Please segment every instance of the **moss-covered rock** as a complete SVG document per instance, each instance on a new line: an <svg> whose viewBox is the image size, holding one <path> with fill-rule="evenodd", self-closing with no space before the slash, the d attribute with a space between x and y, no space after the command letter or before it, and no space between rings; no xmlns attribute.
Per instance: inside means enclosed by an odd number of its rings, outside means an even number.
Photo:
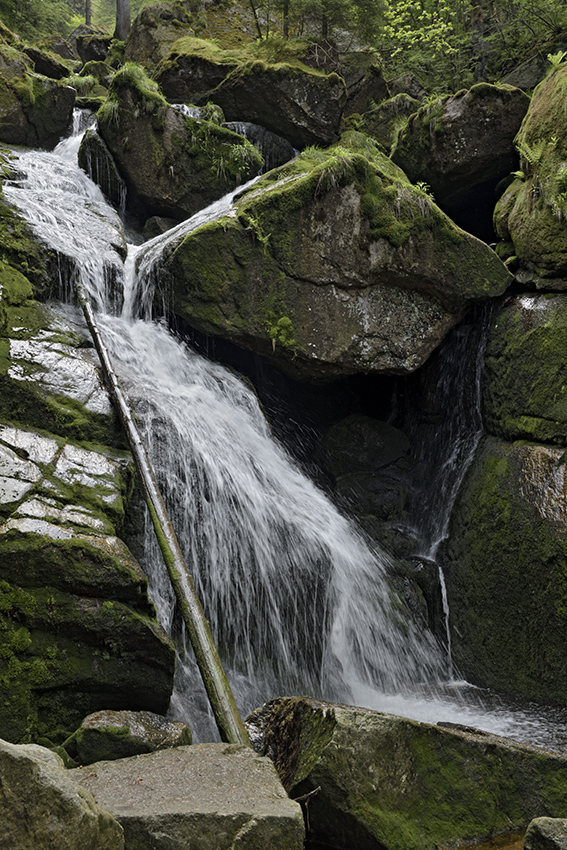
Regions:
<svg viewBox="0 0 567 850"><path fill-rule="evenodd" d="M210 121L198 121L170 108L156 84L151 82L141 67L129 63L113 78L109 98L99 113L99 131L111 152L128 188L128 201L132 209L144 219L153 214L185 219L242 182L260 171L262 160L256 148L240 136Z"/></svg>
<svg viewBox="0 0 567 850"><path fill-rule="evenodd" d="M480 731L443 728L365 709L341 706L300 697L273 700L247 718L263 742L262 752L270 753L286 788L294 798L319 788L309 801L310 838L328 848L354 847L369 850L425 850L469 844L527 825L535 812L562 813L567 803L567 761L563 758Z"/></svg>
<svg viewBox="0 0 567 850"><path fill-rule="evenodd" d="M509 444L490 437L483 440L466 478L453 511L449 537L441 552L447 586L454 661L461 672L472 683L527 698L565 705L567 701L567 649L564 638L567 621L567 524L564 450L533 444Z"/></svg>
<svg viewBox="0 0 567 850"><path fill-rule="evenodd" d="M228 121L249 121L287 138L297 149L312 144L328 144L336 140L347 92L344 80L335 73L328 74L311 68L297 60L292 63L284 61L268 62L261 56L235 51L224 51L209 42L191 38L183 38L176 42L167 58L158 69L156 78L168 99L200 104L211 100L222 108Z"/></svg>
<svg viewBox="0 0 567 850"><path fill-rule="evenodd" d="M494 203L494 190L498 182L518 166L518 157L513 141L529 106L529 98L525 93L510 86L495 86L482 83L451 96L443 96L424 106L410 117L398 140L393 159L408 175L412 181L424 181L430 186L439 205L462 226L474 233L483 236L481 228L490 228Z"/></svg>
<svg viewBox="0 0 567 850"><path fill-rule="evenodd" d="M25 70L21 65L21 54L16 54L12 61L0 74L0 141L10 144L16 144L34 147L53 148L70 125L75 98L74 90L51 79ZM2 47L2 54L6 59L6 51L13 49Z"/></svg>
<svg viewBox="0 0 567 850"><path fill-rule="evenodd" d="M64 744L65 749L78 764L87 765L99 761L123 758L176 746L188 745L192 743L191 731L185 723L169 721L164 717L147 711L141 712L104 710L92 714L85 718L78 729Z"/></svg>
<svg viewBox="0 0 567 850"><path fill-rule="evenodd" d="M567 365L565 361L567 346L567 294L524 294L509 301L496 312L491 325L485 358L485 370L483 386L483 408L485 425L490 433L508 440L525 439L567 445Z"/></svg>
<svg viewBox="0 0 567 850"><path fill-rule="evenodd" d="M341 57L340 62L330 70L334 70L342 76L347 87L347 98L343 112L343 117L347 117L353 114L361 114L390 97L388 87L383 75L383 71L378 55L369 49L368 51L353 51Z"/></svg>
<svg viewBox="0 0 567 850"><path fill-rule="evenodd" d="M174 44L182 36L195 36L194 25L197 16L191 11L191 5L197 4L188 2L159 2L144 7L134 20L125 46L124 61L139 63L152 72L167 55Z"/></svg>
<svg viewBox="0 0 567 850"><path fill-rule="evenodd" d="M113 157L104 141L95 129L91 128L86 130L80 145L78 153L78 161L79 165L101 189L108 201L117 209L123 209L125 205L127 192L126 185L119 172Z"/></svg>
<svg viewBox="0 0 567 850"><path fill-rule="evenodd" d="M65 63L48 51L32 46L27 46L22 50L33 63L34 69L37 73L55 80L60 80L68 76L73 63Z"/></svg>
<svg viewBox="0 0 567 850"><path fill-rule="evenodd" d="M405 93L401 93L386 100L363 114L357 121L357 126L360 131L375 139L389 151L397 140L399 131L409 117L421 107L420 101Z"/></svg>
<svg viewBox="0 0 567 850"><path fill-rule="evenodd" d="M567 212L567 122L564 111L564 102L567 90L567 67L560 65L552 70L545 80L537 86L516 141L521 159L521 173L500 199L495 211L495 227L502 238L513 242L514 252L525 268L532 271L534 285L542 288L563 289L567 288L567 239L565 234L564 219Z"/></svg>
<svg viewBox="0 0 567 850"><path fill-rule="evenodd" d="M172 283L171 309L199 330L224 337L275 360L280 367L299 377L318 379L357 372L379 371L398 374L414 370L423 362L471 301L490 297L504 290L510 277L498 257L483 244L454 226L425 193L414 187L368 138L355 134L327 152L309 150L292 162L268 174L236 202L236 214L205 225L184 238L178 234L166 247L162 272Z"/></svg>

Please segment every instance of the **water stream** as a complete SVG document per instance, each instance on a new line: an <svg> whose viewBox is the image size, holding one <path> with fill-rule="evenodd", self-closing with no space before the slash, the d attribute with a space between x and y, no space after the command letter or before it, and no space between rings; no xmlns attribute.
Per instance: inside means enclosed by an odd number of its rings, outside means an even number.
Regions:
<svg viewBox="0 0 567 850"><path fill-rule="evenodd" d="M73 285L80 279L99 312L99 321L122 385L133 404L181 544L223 658L240 710L244 715L272 696L303 693L436 722L442 720L468 724L559 749L565 747L549 714L497 704L488 708L475 698L475 690L447 681L445 659L432 637L419 631L392 593L387 579L388 557L370 550L356 529L302 472L273 438L253 391L231 372L193 352L160 322L152 322L143 305L149 302L164 243L230 209L230 196L167 234L139 247L129 246L127 262L121 222L95 186L75 165L77 143L73 138L54 151L17 153L14 178L5 186L5 197L23 213L40 239L61 255L61 299L72 301ZM176 636L181 650L171 714L192 724L196 739L213 740L215 732L190 654L183 652L183 634L175 613L175 602L150 525L147 521L142 560L161 624Z"/></svg>

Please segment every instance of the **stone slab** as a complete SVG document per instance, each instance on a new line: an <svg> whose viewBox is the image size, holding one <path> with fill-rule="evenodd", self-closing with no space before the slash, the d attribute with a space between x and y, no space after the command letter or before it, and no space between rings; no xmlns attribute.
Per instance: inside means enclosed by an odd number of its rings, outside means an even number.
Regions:
<svg viewBox="0 0 567 850"><path fill-rule="evenodd" d="M98 804L107 808L124 828L126 850L149 846L154 850L226 850L230 848L252 850L302 850L304 839L304 824L300 806L287 797L271 761L240 745L216 744L196 744L113 761L100 762L73 771L73 776L80 785L90 791Z"/></svg>

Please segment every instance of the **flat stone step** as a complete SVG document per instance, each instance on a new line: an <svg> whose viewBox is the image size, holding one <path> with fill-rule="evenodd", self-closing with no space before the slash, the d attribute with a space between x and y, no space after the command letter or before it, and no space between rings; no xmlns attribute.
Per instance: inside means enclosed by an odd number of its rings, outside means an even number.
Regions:
<svg viewBox="0 0 567 850"><path fill-rule="evenodd" d="M195 744L117 760L99 762L70 772L77 782L91 792L97 802L109 810L124 829L126 850L139 850L142 846L156 850L297 850L304 847L304 826L301 807L287 797L272 762L241 745L215 744Z"/></svg>

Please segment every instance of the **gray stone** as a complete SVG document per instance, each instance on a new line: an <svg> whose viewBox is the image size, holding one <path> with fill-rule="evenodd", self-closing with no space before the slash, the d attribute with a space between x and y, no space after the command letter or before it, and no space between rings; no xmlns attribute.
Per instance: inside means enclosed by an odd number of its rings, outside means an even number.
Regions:
<svg viewBox="0 0 567 850"><path fill-rule="evenodd" d="M407 373L419 367L461 316L467 304L502 293L512 277L491 249L455 226L419 188L414 187L366 135L344 136L340 146L321 152L308 151L268 175L236 200L235 212L184 235L182 225L165 246L162 271L172 281L170 309L200 331L224 337L273 360L282 369L298 378L316 380L361 372Z"/></svg>
<svg viewBox="0 0 567 850"><path fill-rule="evenodd" d="M178 746L191 744L191 731L185 723L169 721L164 717L150 712L116 711L106 710L93 713L84 719L79 728L65 745L67 750L79 764L86 765L103 760L113 760Z"/></svg>
<svg viewBox="0 0 567 850"><path fill-rule="evenodd" d="M107 850L124 850L124 837L122 828L109 812L94 802L92 795L72 781L71 773L66 770L60 757L45 748L35 745L14 745L0 740L0 846L10 850Z"/></svg>
<svg viewBox="0 0 567 850"><path fill-rule="evenodd" d="M567 850L567 820L560 818L540 817L532 820L529 825L524 840L524 850Z"/></svg>
<svg viewBox="0 0 567 850"><path fill-rule="evenodd" d="M419 850L472 845L495 835L525 826L534 812L544 810L555 816L565 812L567 803L567 758L484 732L463 727L445 728L360 708L336 705L303 697L273 699L247 719L263 743L262 751L270 754L292 798L315 791L309 802L310 838L317 847L364 850Z"/></svg>
<svg viewBox="0 0 567 850"><path fill-rule="evenodd" d="M205 850L225 850L229 847L250 850L301 850L304 839L304 826L300 805L288 799L270 760L256 755L251 749L238 745L216 744L200 744L175 748L122 760L102 762L73 771L73 776L80 785L90 791L99 804L108 808L124 829L127 850L148 846L156 850L186 850L189 846Z"/></svg>

